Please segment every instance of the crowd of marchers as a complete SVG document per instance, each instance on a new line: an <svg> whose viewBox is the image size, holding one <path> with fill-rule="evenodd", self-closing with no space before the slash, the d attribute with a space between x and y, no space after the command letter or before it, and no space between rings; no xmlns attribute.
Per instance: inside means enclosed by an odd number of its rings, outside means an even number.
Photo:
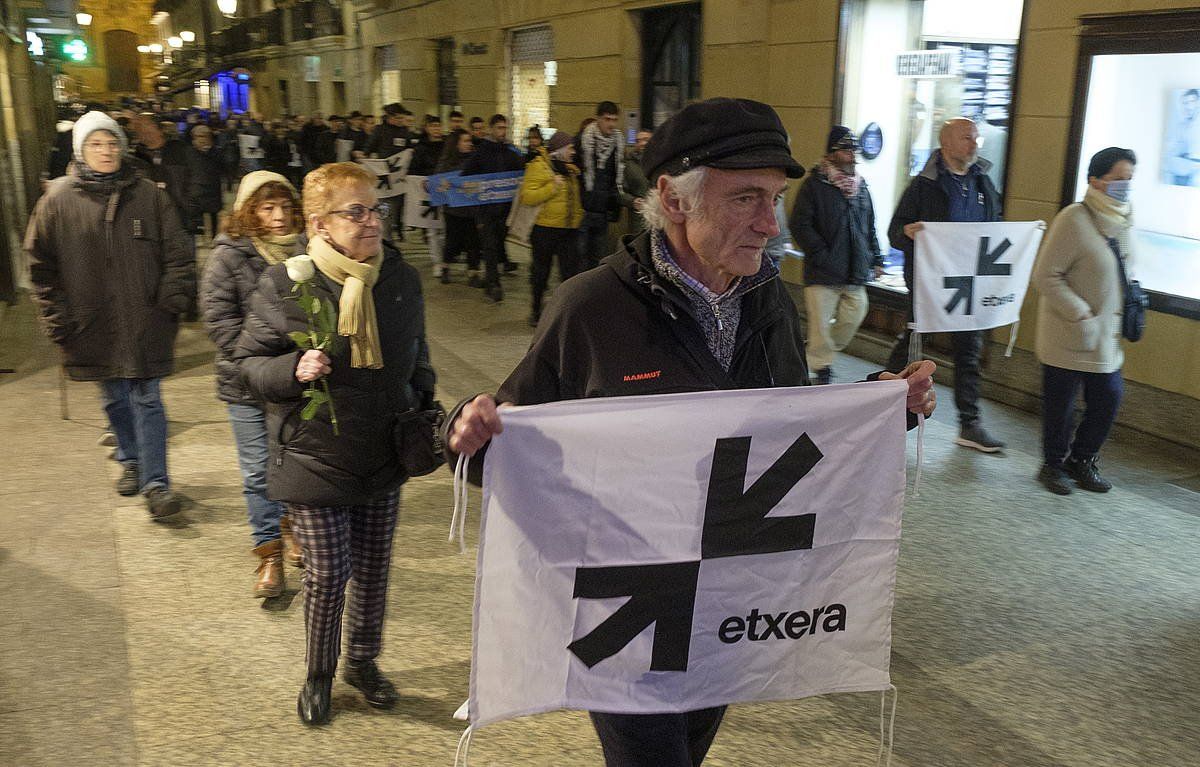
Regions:
<svg viewBox="0 0 1200 767"><path fill-rule="evenodd" d="M408 231L395 206L378 198L377 176L353 160L411 151L409 174L521 172L515 201L445 210L445 234L426 234L434 277L446 283L458 258L465 255L468 283L500 302L514 208L531 208L532 346L498 392L459 402L442 426L449 461L465 453L477 481L491 436L502 430L501 403L529 404L588 397L830 383L834 356L853 337L867 309L866 285L882 265L873 202L857 166L858 139L844 126L830 129L823 156L807 171L791 154L789 135L771 106L743 99L717 98L690 105L656 129L629 136L620 129L618 107L606 100L574 134L531 128L519 148L509 140L507 118L422 117L419 132L403 105L390 104L378 126L368 115L262 122L246 115L219 122L195 111L170 116L94 109L65 123L24 242L43 322L72 379L98 383L121 471L116 488L121 495L144 495L152 518L167 518L183 508L167 469L167 422L159 382L172 373L177 327L196 312L216 346L217 393L232 426L257 568L253 594L268 599L283 591L285 562L303 568L307 674L296 704L299 717L311 725L329 721L331 684L342 652L343 611L349 614L343 677L377 707L393 706L398 692L377 665L400 488L412 472L396 439L407 413L435 410L436 378L427 343L421 273L400 251ZM1055 218L1038 259L1039 349L1045 385L1043 484L1056 493L1109 488L1095 464L1121 395L1119 262L1129 255L1129 186L1136 160L1130 151L1111 147L1092 158L1087 196ZM887 239L906 256L905 281L922 267L913 239L925 221L1000 221L999 197L976 153L978 130L960 117L942 128L940 148L905 190L887 228ZM699 765L722 719L724 707L675 715L591 714L609 764ZM958 444L990 453L1004 448L982 425L979 391L980 332L953 335ZM907 380L910 423L934 411L933 363L907 359L908 342L900 338L887 370L870 377ZM789 231L804 258L803 320L779 274ZM333 307L334 342L312 345L311 303L295 300L301 294ZM197 291L196 237L212 245ZM640 370L660 370L648 388L624 363L636 358ZM1088 406L1077 428L1072 406L1080 388ZM608 238L623 217L631 230L613 247ZM555 260L562 282L543 306ZM790 216L782 210L786 190L798 182ZM337 408L312 408L318 390Z"/></svg>

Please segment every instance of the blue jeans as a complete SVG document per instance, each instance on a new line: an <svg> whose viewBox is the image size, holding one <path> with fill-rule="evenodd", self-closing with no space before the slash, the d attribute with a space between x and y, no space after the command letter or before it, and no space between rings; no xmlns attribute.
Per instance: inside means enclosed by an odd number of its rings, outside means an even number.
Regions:
<svg viewBox="0 0 1200 767"><path fill-rule="evenodd" d="M1048 464L1060 467L1068 455L1081 459L1095 458L1107 437L1116 416L1123 393L1123 380L1120 370L1109 373L1084 372L1043 365L1043 440L1044 460ZM1082 386L1085 411L1076 429L1074 423L1076 398Z"/></svg>
<svg viewBox="0 0 1200 767"><path fill-rule="evenodd" d="M285 511L284 505L267 497L268 436L264 410L256 404L227 404L229 418L234 435L243 483L243 494L246 500L252 539L255 547L280 538L280 520Z"/></svg>
<svg viewBox="0 0 1200 767"><path fill-rule="evenodd" d="M145 493L154 488L169 488L167 469L167 422L160 392L160 378L145 379L108 379L100 382L102 400L111 428L118 440L116 458L123 466L136 461L139 469L139 491Z"/></svg>

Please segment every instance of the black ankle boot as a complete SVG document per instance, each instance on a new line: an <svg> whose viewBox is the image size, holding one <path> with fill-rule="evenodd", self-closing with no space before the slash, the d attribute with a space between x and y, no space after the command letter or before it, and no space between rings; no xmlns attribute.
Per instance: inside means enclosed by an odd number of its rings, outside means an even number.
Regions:
<svg viewBox="0 0 1200 767"><path fill-rule="evenodd" d="M379 708L390 708L399 700L399 696L393 684L385 677L381 673L373 660L357 661L347 660L343 674L344 681L362 692L367 702L372 706Z"/></svg>
<svg viewBox="0 0 1200 767"><path fill-rule="evenodd" d="M297 704L297 709L301 721L307 725L319 725L327 723L330 717L332 676L310 676L306 681L299 694Z"/></svg>
<svg viewBox="0 0 1200 767"><path fill-rule="evenodd" d="M1108 492L1112 488L1112 484L1101 476L1098 470L1096 456L1086 457L1086 458L1071 456L1064 463L1063 470L1074 479L1078 486L1085 490L1100 493Z"/></svg>

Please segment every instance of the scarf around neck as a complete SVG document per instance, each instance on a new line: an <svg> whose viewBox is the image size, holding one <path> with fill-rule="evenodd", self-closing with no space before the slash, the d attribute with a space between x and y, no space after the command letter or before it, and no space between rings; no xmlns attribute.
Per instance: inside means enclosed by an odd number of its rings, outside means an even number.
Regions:
<svg viewBox="0 0 1200 767"><path fill-rule="evenodd" d="M858 193L862 180L861 175L856 172L848 174L826 159L821 162L819 168L828 181L840 190L847 199L853 199Z"/></svg>
<svg viewBox="0 0 1200 767"><path fill-rule="evenodd" d="M1133 254L1131 232L1133 224L1132 207L1129 202L1120 202L1089 185L1086 191L1082 203L1089 211L1092 219L1103 237L1116 239L1122 255L1126 260Z"/></svg>
<svg viewBox="0 0 1200 767"><path fill-rule="evenodd" d="M351 367L377 369L384 367L372 290L378 278L383 257L382 249L367 261L358 262L342 254L323 238L315 237L309 242L308 252L317 268L326 276L343 286L338 308L337 333L350 339L351 353Z"/></svg>
<svg viewBox="0 0 1200 767"><path fill-rule="evenodd" d="M599 168L606 167L611 158L616 164L616 174L615 179L616 189L620 188L623 182L623 155L617 149L621 133L615 129L609 137L602 134L594 122L585 128L581 137L582 162L585 188L589 192L594 190L596 173Z"/></svg>
<svg viewBox="0 0 1200 767"><path fill-rule="evenodd" d="M295 246L299 236L297 232L286 235L278 235L266 234L256 237L251 237L251 241L258 253L271 265L280 263L295 254Z"/></svg>

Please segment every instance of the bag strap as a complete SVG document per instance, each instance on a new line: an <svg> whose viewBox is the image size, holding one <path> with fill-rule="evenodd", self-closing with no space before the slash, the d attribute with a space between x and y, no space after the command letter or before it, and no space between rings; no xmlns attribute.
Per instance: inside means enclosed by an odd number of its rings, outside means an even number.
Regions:
<svg viewBox="0 0 1200 767"><path fill-rule="evenodd" d="M1087 210L1100 236L1104 238L1117 261L1124 293L1127 298L1130 290L1130 284L1125 267L1124 261L1117 238L1106 235L1101 227L1095 213L1091 209L1084 205L1085 210Z"/></svg>

